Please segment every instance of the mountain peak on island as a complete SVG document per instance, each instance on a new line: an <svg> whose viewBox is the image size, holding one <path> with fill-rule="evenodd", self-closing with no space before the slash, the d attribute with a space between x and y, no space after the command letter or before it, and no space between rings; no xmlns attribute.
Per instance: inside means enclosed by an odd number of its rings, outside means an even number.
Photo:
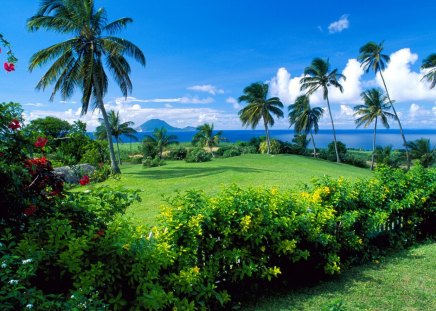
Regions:
<svg viewBox="0 0 436 311"><path fill-rule="evenodd" d="M194 131L197 129L194 127L189 126L184 128L179 128L171 126L171 125L164 121L159 119L150 119L135 129L139 132L147 132L154 131L154 129L163 127L164 128L168 131Z"/></svg>

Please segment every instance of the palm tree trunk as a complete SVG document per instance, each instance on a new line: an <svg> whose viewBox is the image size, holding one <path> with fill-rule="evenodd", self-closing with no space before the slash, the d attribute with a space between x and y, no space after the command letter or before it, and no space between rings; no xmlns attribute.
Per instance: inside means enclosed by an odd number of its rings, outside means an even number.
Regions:
<svg viewBox="0 0 436 311"><path fill-rule="evenodd" d="M314 154L314 158L316 158L316 148L314 139L313 135L312 130L310 131L311 139L313 144Z"/></svg>
<svg viewBox="0 0 436 311"><path fill-rule="evenodd" d="M270 154L270 142L269 131L267 122L266 122L264 118L264 124L266 133L267 149L267 154Z"/></svg>
<svg viewBox="0 0 436 311"><path fill-rule="evenodd" d="M381 71L380 70L380 75L382 79L382 80L388 99L398 123L400 130L401 135L403 140L403 144L405 148L406 152L407 164L407 168L409 171L411 163L410 160L410 156L407 144L401 123L394 106L389 94L388 91L384 78Z"/></svg>
<svg viewBox="0 0 436 311"><path fill-rule="evenodd" d="M376 116L374 129L373 142L373 146L372 157L370 170L373 170L374 168L375 149L376 141L376 134L377 122L378 118Z"/></svg>
<svg viewBox="0 0 436 311"><path fill-rule="evenodd" d="M114 150L112 139L112 135L109 122L107 113L104 107L104 104L102 98L98 98L99 108L101 110L106 130L107 137L109 148L111 164L111 169L113 173L117 174L121 173L120 169L117 163ZM96 93L99 94L99 89L98 91L96 86Z"/></svg>
<svg viewBox="0 0 436 311"><path fill-rule="evenodd" d="M119 144L118 137L116 137L117 150L118 154L119 165L123 164L121 162L121 160L119 146Z"/></svg>
<svg viewBox="0 0 436 311"><path fill-rule="evenodd" d="M339 163L341 162L340 159L337 146L337 143L335 130L334 123L330 107L328 96L327 95L326 99L328 107L328 109L332 126L333 131L334 143L335 151L336 153L337 163Z"/></svg>

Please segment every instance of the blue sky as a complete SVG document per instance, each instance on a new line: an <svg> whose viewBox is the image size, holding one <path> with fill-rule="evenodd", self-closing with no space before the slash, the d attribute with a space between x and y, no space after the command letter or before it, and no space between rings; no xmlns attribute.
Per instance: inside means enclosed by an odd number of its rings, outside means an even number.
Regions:
<svg viewBox="0 0 436 311"><path fill-rule="evenodd" d="M205 122L213 122L216 129L241 129L237 112L243 107L236 100L242 93L243 88L255 81L270 83L270 96L279 96L287 107L299 94L299 80L305 67L316 57L329 58L332 67L347 75L343 95L331 89L331 106L337 128L354 128L352 107L360 102L360 94L365 88L380 85L379 78L371 74L364 74L356 60L359 48L369 41L385 41L385 53L391 55L391 62L385 73L386 82L405 128L436 128L436 90L429 90L427 84L421 81L422 73L419 68L423 58L436 51L434 17L436 1L353 1L219 0L186 1L130 0L118 1L96 0L96 6L107 8L109 20L127 16L135 21L120 35L132 41L142 49L147 59L147 67L140 67L132 60L133 93L126 99L122 98L121 93L113 82L105 99L106 108L118 110L123 119L133 121L138 125L151 118L160 118L175 126L196 126ZM68 38L68 36L41 31L34 33L26 32L26 20L35 13L39 2L31 0L2 1L1 14L2 27L0 31L13 45L14 52L19 59L14 73L0 72L2 100L22 103L27 121L50 114L72 122L80 117L80 90L65 104L59 96L49 103L51 88L44 92L33 89L37 82L48 67L29 73L27 69L31 55L41 49ZM80 118L93 130L98 123L99 113L96 111ZM326 107L318 93L310 98L313 105ZM330 123L326 113L320 124L320 129L330 129ZM276 129L288 128L287 118L276 121ZM0 61L6 60L3 52ZM397 127L392 121L392 129Z"/></svg>

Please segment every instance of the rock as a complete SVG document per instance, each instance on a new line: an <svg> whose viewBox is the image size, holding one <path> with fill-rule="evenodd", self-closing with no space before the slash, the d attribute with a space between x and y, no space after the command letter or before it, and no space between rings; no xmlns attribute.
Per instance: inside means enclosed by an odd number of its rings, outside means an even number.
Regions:
<svg viewBox="0 0 436 311"><path fill-rule="evenodd" d="M86 175L90 176L96 169L95 167L91 165L86 163L87 164L79 164L70 166L66 166L54 168L54 173L64 180L65 182L70 183L79 183L79 180L85 175Z"/></svg>

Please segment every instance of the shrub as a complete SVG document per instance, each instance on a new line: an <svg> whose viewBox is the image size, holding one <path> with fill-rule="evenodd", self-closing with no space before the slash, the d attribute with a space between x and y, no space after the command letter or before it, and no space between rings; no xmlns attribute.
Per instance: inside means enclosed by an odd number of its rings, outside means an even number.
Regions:
<svg viewBox="0 0 436 311"><path fill-rule="evenodd" d="M165 165L165 161L161 159L157 156L153 159L151 157L147 157L142 163L144 168L145 167L156 167Z"/></svg>
<svg viewBox="0 0 436 311"><path fill-rule="evenodd" d="M332 143L329 143L327 149L323 149L320 153L320 158L325 159L329 161L336 162L336 154L335 149L334 142L330 142ZM343 142L337 141L337 146L340 160L342 161L345 159L347 152L346 146Z"/></svg>
<svg viewBox="0 0 436 311"><path fill-rule="evenodd" d="M134 156L129 156L129 159L132 164L141 164L143 161L143 157L144 159L143 155L132 155Z"/></svg>
<svg viewBox="0 0 436 311"><path fill-rule="evenodd" d="M201 148L192 148L188 153L185 159L186 162L192 163L197 162L197 163L202 162L206 162L211 160L212 158L212 154L208 152Z"/></svg>
<svg viewBox="0 0 436 311"><path fill-rule="evenodd" d="M279 143L277 140L271 139L270 142L270 154L279 154L281 149L280 141ZM259 147L260 153L267 153L267 143L266 141L262 141Z"/></svg>
<svg viewBox="0 0 436 311"><path fill-rule="evenodd" d="M346 154L343 159L343 162L354 166L364 168L368 168L368 165L366 161L360 157L358 157L352 154Z"/></svg>
<svg viewBox="0 0 436 311"><path fill-rule="evenodd" d="M174 147L176 148L171 149L167 157L170 160L183 160L186 158L188 151L185 147L180 146Z"/></svg>

